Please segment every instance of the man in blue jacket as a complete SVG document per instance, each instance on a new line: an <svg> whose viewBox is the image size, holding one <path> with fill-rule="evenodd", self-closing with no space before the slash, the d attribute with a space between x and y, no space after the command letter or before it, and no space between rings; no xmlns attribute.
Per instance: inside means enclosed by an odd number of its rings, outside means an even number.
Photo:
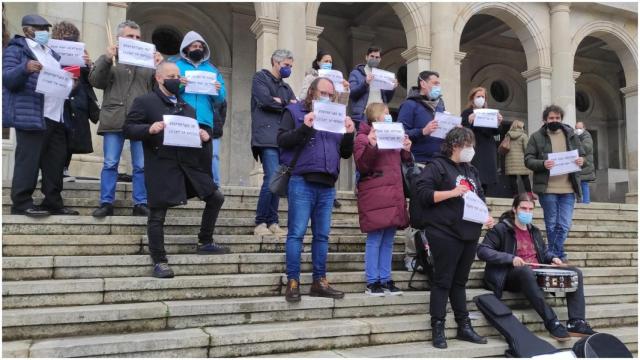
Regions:
<svg viewBox="0 0 640 360"><path fill-rule="evenodd" d="M184 101L196 110L196 118L199 123L207 126L213 129L214 133L222 134L222 117L215 113L215 105L224 102L226 97L226 91L223 77L219 70L213 65L209 61L211 53L208 43L204 40L200 34L194 31L190 31L185 36L180 47L180 54L181 58L176 63L179 69L183 84L187 83L185 76L186 71L204 71L216 74L216 82L211 85L216 87L218 95L213 95L189 93L185 92L185 88L181 88L181 95ZM213 149L212 172L214 181L219 188L220 186L220 171L219 167L220 159L219 155L220 151L220 138L215 136L212 140Z"/></svg>
<svg viewBox="0 0 640 360"><path fill-rule="evenodd" d="M63 171L67 155L64 113L64 98L37 93L36 88L40 71L44 68L60 68L59 55L46 46L49 39L49 30L51 26L46 19L38 15L26 15L22 19L23 36L17 35L12 39L3 54L2 72L3 84L3 128L14 127L16 132L15 164L11 192L12 207L10 213L36 217L51 215L77 215L78 212L64 207L61 192L63 188ZM32 194L36 188L39 170L42 170L42 185L41 190L45 197L39 206L34 205Z"/></svg>

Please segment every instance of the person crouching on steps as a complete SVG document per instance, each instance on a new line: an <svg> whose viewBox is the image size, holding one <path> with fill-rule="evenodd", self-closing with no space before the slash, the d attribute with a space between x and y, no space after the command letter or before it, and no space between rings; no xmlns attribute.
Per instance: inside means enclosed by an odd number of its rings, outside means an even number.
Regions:
<svg viewBox="0 0 640 360"><path fill-rule="evenodd" d="M382 103L373 103L367 106L365 113L367 121L361 122L354 146L354 158L357 168L361 175L358 186L358 208L360 229L367 234L365 253L366 294L372 296L401 295L402 291L394 285L391 275L393 244L397 229L403 229L407 227L409 222L400 163L412 161L410 150L411 142L406 134L403 144L403 149L379 149L377 145L377 137L373 122L391 123L392 119L387 106Z"/></svg>

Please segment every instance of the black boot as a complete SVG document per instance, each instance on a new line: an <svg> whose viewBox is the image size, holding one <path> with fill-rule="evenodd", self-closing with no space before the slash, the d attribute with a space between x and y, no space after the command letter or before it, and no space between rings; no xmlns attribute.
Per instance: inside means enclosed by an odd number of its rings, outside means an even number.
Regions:
<svg viewBox="0 0 640 360"><path fill-rule="evenodd" d="M470 319L467 317L460 320L456 320L458 326L456 339L470 342L480 344L487 344L487 339L477 334L472 327Z"/></svg>
<svg viewBox="0 0 640 360"><path fill-rule="evenodd" d="M432 334L432 343L434 347L438 348L443 349L447 348L447 345L445 333L445 321L441 320L431 320Z"/></svg>

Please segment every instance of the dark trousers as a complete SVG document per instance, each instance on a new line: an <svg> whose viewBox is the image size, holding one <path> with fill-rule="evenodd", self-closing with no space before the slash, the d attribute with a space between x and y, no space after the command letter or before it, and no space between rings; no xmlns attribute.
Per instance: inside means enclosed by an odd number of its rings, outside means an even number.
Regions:
<svg viewBox="0 0 640 360"><path fill-rule="evenodd" d="M511 190L514 195L514 196L519 193L519 189L518 187L517 180L518 176L520 176L525 190L525 192L532 192L531 184L529 180L529 176L527 175L509 175L509 179Z"/></svg>
<svg viewBox="0 0 640 360"><path fill-rule="evenodd" d="M15 167L12 182L11 197L13 209L21 211L34 206L32 195L36 188L39 170L42 170L42 181L41 190L44 195L44 199L41 206L48 209L56 210L63 207L63 201L61 194L63 187L63 171L67 153L66 134L64 124L45 118L46 130L42 131L25 131L16 129Z"/></svg>
<svg viewBox="0 0 640 360"><path fill-rule="evenodd" d="M507 275L505 286L505 290L516 292L522 292L529 301L534 309L544 321L546 326L552 320L556 319L556 315L550 306L545 301L545 294L537 284L534 272L529 266L512 268ZM566 293L566 299L569 319L585 319L585 305L583 283L583 273L578 269L573 267L568 268L577 272L579 279L577 291Z"/></svg>
<svg viewBox="0 0 640 360"><path fill-rule="evenodd" d="M73 152L72 154L72 152L68 150L68 152L64 167L65 169L69 169L68 168L72 159Z"/></svg>
<svg viewBox="0 0 640 360"><path fill-rule="evenodd" d="M471 267L475 257L477 245L477 241L464 241L453 238L436 237L427 235L434 260L434 277L430 293L430 313L432 321L437 320L445 321L446 311L447 297L450 301L456 321L469 317L466 304L466 285Z"/></svg>
<svg viewBox="0 0 640 360"><path fill-rule="evenodd" d="M151 207L148 219L148 225L147 230L149 242L149 250L154 264L161 263L167 263L166 252L164 246L164 236L163 227L167 211L167 208L157 208ZM208 244L213 242L213 235L218 215L224 201L224 196L218 189L212 194L204 199L206 205L202 215L200 231L198 237L200 244Z"/></svg>

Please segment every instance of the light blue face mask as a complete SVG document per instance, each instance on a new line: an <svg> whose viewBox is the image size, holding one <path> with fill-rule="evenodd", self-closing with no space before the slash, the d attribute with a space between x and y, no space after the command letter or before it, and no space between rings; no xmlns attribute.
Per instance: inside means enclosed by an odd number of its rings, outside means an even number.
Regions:
<svg viewBox="0 0 640 360"><path fill-rule="evenodd" d="M439 98L441 95L441 90L440 86L433 86L430 91L429 95L430 99L434 100Z"/></svg>
<svg viewBox="0 0 640 360"><path fill-rule="evenodd" d="M319 67L320 69L327 70L331 70L332 68L332 63L321 63Z"/></svg>
<svg viewBox="0 0 640 360"><path fill-rule="evenodd" d="M330 97L326 97L320 96L318 99L319 102L324 103L331 103L331 99Z"/></svg>
<svg viewBox="0 0 640 360"><path fill-rule="evenodd" d="M392 116L389 114L385 114L384 117L384 122L387 123L392 123L393 121Z"/></svg>
<svg viewBox="0 0 640 360"><path fill-rule="evenodd" d="M533 213L519 212L517 215L519 222L525 225L531 224L532 222L533 217Z"/></svg>
<svg viewBox="0 0 640 360"><path fill-rule="evenodd" d="M35 31L34 36L34 41L43 46L47 44L49 40L49 32L47 31Z"/></svg>

